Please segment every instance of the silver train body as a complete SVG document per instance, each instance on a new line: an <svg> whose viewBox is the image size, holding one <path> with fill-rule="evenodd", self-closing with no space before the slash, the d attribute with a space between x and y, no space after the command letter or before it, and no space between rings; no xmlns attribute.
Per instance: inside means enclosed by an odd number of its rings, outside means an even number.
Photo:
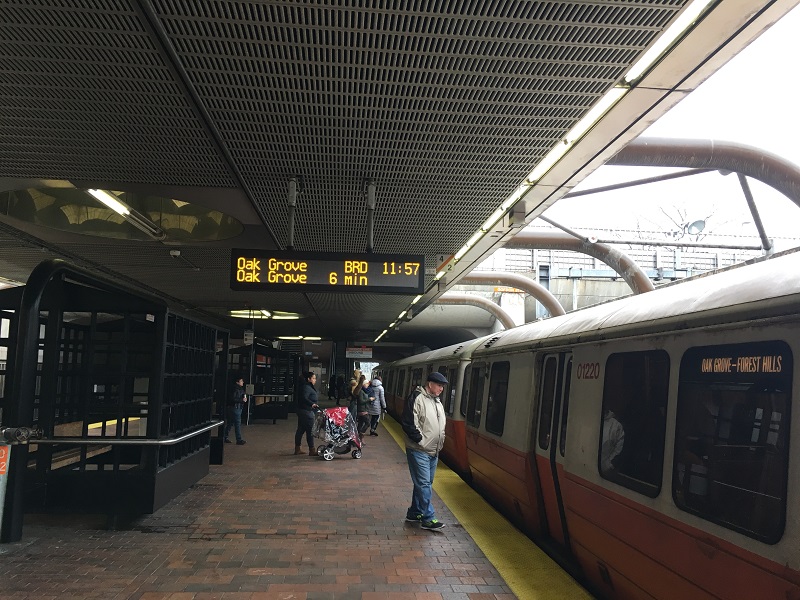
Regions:
<svg viewBox="0 0 800 600"><path fill-rule="evenodd" d="M630 599L800 599L800 405L795 381L800 353L800 253L792 252L686 281L387 364L380 367L391 411L399 417L405 396L433 370L443 372L451 383L442 397L448 416L448 440L441 457L524 532L577 567L604 597Z"/></svg>

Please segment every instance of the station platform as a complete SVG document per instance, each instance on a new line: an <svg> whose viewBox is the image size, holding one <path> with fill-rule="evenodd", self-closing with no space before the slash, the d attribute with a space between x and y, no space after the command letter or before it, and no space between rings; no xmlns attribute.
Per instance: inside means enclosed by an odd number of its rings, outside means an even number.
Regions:
<svg viewBox="0 0 800 600"><path fill-rule="evenodd" d="M293 454L296 419L292 414L286 421L253 421L243 428L246 445L225 444L224 465L212 466L210 474L160 510L110 531L103 516L26 514L22 542L0 545L0 597L21 599L252 600L512 600L578 600L592 597L533 544L503 519L442 462L436 472L434 503L438 517L447 527L430 532L404 520L412 489L399 427L391 418L381 422L377 437L366 437L361 460L344 453L327 462L320 457Z"/></svg>

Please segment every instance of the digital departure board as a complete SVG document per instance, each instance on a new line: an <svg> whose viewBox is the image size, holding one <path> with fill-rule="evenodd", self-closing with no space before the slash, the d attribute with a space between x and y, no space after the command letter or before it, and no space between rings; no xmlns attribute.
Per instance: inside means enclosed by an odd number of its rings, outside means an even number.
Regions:
<svg viewBox="0 0 800 600"><path fill-rule="evenodd" d="M232 249L231 258L230 289L241 291L315 291L399 293L419 294L424 292L424 255L398 255L359 253L331 253Z"/></svg>

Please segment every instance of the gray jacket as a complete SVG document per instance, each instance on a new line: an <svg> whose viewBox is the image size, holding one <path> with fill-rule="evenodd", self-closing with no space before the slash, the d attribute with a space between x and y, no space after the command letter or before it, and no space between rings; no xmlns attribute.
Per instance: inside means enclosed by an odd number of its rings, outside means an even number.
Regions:
<svg viewBox="0 0 800 600"><path fill-rule="evenodd" d="M372 382L372 387L374 399L368 404L367 411L370 415L381 415L382 410L386 410L385 393L380 380L374 379Z"/></svg>
<svg viewBox="0 0 800 600"><path fill-rule="evenodd" d="M407 448L423 452L436 457L444 446L446 419L444 408L438 397L431 396L425 387L419 386L406 401L401 420L401 425L405 433L405 444Z"/></svg>

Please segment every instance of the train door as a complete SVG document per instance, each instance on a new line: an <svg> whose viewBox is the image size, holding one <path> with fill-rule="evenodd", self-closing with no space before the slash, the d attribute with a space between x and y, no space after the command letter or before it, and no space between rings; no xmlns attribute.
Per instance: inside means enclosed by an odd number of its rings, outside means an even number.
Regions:
<svg viewBox="0 0 800 600"><path fill-rule="evenodd" d="M566 425L568 409L572 363L572 353L545 354L542 365L538 397L539 414L537 426L533 428L536 466L546 517L547 530L550 537L562 547L569 548L569 540L567 531L563 501L560 490L560 477L563 472L563 463L566 447Z"/></svg>

